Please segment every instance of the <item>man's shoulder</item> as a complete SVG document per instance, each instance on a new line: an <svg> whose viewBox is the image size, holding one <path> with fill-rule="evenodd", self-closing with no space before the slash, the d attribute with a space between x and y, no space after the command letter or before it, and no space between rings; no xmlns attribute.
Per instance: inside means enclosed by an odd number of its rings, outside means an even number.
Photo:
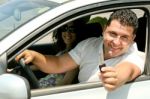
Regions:
<svg viewBox="0 0 150 99"><path fill-rule="evenodd" d="M93 43L95 44L100 42L101 40L102 42L102 37L91 37L89 38L88 38L82 41L84 43L90 44Z"/></svg>
<svg viewBox="0 0 150 99"><path fill-rule="evenodd" d="M136 42L134 42L130 47L128 50L128 54L129 53L137 52L138 50L138 48Z"/></svg>

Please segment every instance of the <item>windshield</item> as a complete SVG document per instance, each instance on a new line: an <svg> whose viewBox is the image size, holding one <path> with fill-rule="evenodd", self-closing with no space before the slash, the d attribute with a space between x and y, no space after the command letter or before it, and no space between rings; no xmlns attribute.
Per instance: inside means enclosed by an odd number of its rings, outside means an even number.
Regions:
<svg viewBox="0 0 150 99"><path fill-rule="evenodd" d="M15 30L22 25L27 22L43 13L56 7L69 0L0 0L0 40L1 40L6 36L10 34L11 32Z"/></svg>

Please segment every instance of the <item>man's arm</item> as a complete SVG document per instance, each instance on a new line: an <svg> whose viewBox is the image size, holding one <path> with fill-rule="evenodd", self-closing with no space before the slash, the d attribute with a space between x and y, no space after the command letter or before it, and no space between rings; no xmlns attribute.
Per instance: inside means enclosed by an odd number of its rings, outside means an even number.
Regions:
<svg viewBox="0 0 150 99"><path fill-rule="evenodd" d="M114 67L104 67L102 68L102 72L100 77L102 81L105 88L109 91L111 91L119 87L127 82L131 81L133 80L141 74L141 72L139 68L135 64L128 62L123 62L119 64Z"/></svg>
<svg viewBox="0 0 150 99"><path fill-rule="evenodd" d="M16 57L16 61L17 61L21 58L24 58L25 59L25 63L27 64L29 63L33 63L38 68L42 71L46 73L60 73L68 71L77 67L77 65L68 53L65 54L60 56L46 56L37 52L31 50L27 50L23 52Z"/></svg>

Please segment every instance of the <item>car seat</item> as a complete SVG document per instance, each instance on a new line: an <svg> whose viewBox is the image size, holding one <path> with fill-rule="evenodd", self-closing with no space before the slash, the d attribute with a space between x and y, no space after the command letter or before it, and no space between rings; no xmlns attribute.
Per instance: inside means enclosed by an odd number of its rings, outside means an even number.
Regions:
<svg viewBox="0 0 150 99"><path fill-rule="evenodd" d="M146 43L145 45L146 41L146 28L147 18L145 13L144 16L139 18L138 20L139 26L137 30L135 41L137 43L138 49L139 51L143 51L144 53L145 49L145 47Z"/></svg>
<svg viewBox="0 0 150 99"><path fill-rule="evenodd" d="M81 32L85 34L83 34L85 39L88 38L93 37L97 37L102 36L102 30L103 32L101 24L97 23L89 23L85 25L83 31Z"/></svg>

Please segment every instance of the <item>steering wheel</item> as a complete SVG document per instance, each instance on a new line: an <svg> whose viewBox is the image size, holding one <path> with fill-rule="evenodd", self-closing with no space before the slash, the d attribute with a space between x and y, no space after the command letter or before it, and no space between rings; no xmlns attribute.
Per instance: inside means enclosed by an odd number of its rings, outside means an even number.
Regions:
<svg viewBox="0 0 150 99"><path fill-rule="evenodd" d="M28 79L30 83L33 88L39 88L39 84L38 80L35 75L27 64L25 64L24 60L22 57L19 61L19 64L24 71L25 74L26 72L27 78Z"/></svg>

